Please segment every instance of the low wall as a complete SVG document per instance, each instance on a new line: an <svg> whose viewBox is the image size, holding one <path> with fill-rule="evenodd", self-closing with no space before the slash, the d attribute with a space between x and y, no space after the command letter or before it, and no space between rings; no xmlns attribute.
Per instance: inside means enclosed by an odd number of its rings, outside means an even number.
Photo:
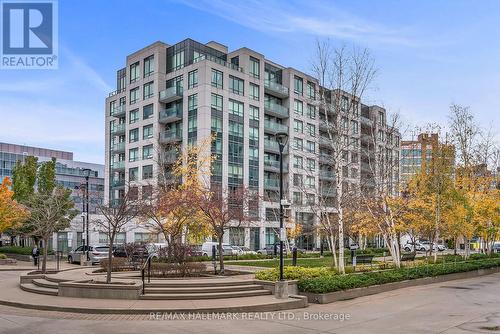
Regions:
<svg viewBox="0 0 500 334"><path fill-rule="evenodd" d="M258 280L254 280L255 283L261 285L265 290L269 290L273 295L275 292L275 283L277 283L272 281ZM298 281L296 280L289 280L288 283L288 295L297 295L299 294L297 285Z"/></svg>
<svg viewBox="0 0 500 334"><path fill-rule="evenodd" d="M27 255L14 253L2 253L4 254L9 258L15 259L19 261L32 262L33 260L31 255ZM55 259L55 255L48 255L47 258L48 261L54 261ZM41 255L40 254L39 260L40 262L43 260L43 256Z"/></svg>
<svg viewBox="0 0 500 334"><path fill-rule="evenodd" d="M500 272L500 268L492 268L490 269L482 269L474 271L450 274L404 281L366 287L328 293L320 294L304 292L299 292L299 294L307 297L309 302L322 304L331 303L337 301L352 299L365 296L391 291L397 289L443 282L454 280L471 278Z"/></svg>
<svg viewBox="0 0 500 334"><path fill-rule="evenodd" d="M135 282L132 284L122 284L118 283L106 284L104 283L100 284L94 283L90 280L83 281L63 282L59 283L58 295L66 297L87 298L110 299L138 299L142 291L142 282Z"/></svg>

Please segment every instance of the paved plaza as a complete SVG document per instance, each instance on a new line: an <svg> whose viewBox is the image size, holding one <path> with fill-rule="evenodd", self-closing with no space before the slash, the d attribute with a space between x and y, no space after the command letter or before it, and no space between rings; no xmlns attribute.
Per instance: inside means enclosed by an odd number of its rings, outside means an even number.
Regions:
<svg viewBox="0 0 500 334"><path fill-rule="evenodd" d="M376 295L323 305L312 304L304 309L270 313L181 315L177 314L142 314L134 315L86 314L31 310L4 306L0 306L0 333L38 334L77 333L226 333L353 333L495 333L500 325L500 273L471 279L459 280L397 290ZM13 272L1 272L0 277L2 282L10 281ZM1 294L7 289L16 289L4 286Z"/></svg>

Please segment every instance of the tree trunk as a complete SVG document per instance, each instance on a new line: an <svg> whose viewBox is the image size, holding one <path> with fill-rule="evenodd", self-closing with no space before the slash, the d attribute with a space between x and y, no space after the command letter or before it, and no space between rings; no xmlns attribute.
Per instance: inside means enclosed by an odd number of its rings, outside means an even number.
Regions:
<svg viewBox="0 0 500 334"><path fill-rule="evenodd" d="M47 262L48 244L48 238L43 238L43 254L42 269L42 273L45 274L46 272Z"/></svg>
<svg viewBox="0 0 500 334"><path fill-rule="evenodd" d="M223 235L219 235L221 236L218 236L218 244L219 260L219 264L220 268L219 271L219 275L224 275L224 258L222 245L223 241Z"/></svg>
<svg viewBox="0 0 500 334"><path fill-rule="evenodd" d="M108 256L108 265L106 277L106 283L109 284L111 283L112 264L112 256L114 240L114 235L113 233L110 237L109 243Z"/></svg>
<svg viewBox="0 0 500 334"><path fill-rule="evenodd" d="M332 259L334 268L338 269L338 265L336 253L336 240L334 235L332 233L329 237L329 242L330 248L332 252Z"/></svg>
<svg viewBox="0 0 500 334"><path fill-rule="evenodd" d="M343 214L343 210L340 206L339 209L339 214L338 212L339 218L339 225L338 229L339 235L338 239L339 241L339 254L338 265L339 271L341 274L345 274L344 252L344 233Z"/></svg>

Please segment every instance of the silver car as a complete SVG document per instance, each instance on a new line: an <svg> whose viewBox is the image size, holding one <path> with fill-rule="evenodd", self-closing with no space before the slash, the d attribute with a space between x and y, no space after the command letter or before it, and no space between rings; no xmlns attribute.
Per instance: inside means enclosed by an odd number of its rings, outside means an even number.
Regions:
<svg viewBox="0 0 500 334"><path fill-rule="evenodd" d="M80 262L81 255L86 254L87 247L88 249L89 258L92 263L100 263L101 260L108 258L109 247L105 245L92 245L83 247L85 246L80 246L75 249L68 254L68 262L71 263Z"/></svg>

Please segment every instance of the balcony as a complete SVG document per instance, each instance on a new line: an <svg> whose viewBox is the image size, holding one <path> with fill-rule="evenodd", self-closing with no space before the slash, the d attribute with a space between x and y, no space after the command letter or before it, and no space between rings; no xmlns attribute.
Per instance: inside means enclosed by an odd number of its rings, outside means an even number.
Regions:
<svg viewBox="0 0 500 334"><path fill-rule="evenodd" d="M112 207L117 207L121 205L122 205L123 201L123 199L110 199L109 206Z"/></svg>
<svg viewBox="0 0 500 334"><path fill-rule="evenodd" d="M288 108L283 106L276 103L266 102L264 106L265 112L266 113L273 116L281 118L288 118L289 116L289 110Z"/></svg>
<svg viewBox="0 0 500 334"><path fill-rule="evenodd" d="M330 139L326 137L322 136L320 136L319 141L319 145L321 146L332 147L332 143Z"/></svg>
<svg viewBox="0 0 500 334"><path fill-rule="evenodd" d="M168 144L180 141L182 141L182 131L181 129L178 129L174 130L168 130L161 133L160 134L160 138L159 140L161 144Z"/></svg>
<svg viewBox="0 0 500 334"><path fill-rule="evenodd" d="M327 179L331 180L335 179L335 175L334 171L324 170L320 170L319 175L320 178L323 179Z"/></svg>
<svg viewBox="0 0 500 334"><path fill-rule="evenodd" d="M323 164L329 164L333 163L333 159L331 155L325 154L321 154L320 152L319 157L319 162Z"/></svg>
<svg viewBox="0 0 500 334"><path fill-rule="evenodd" d="M169 108L161 110L159 116L159 122L163 124L167 124L168 123L178 121L178 120L182 120L182 108L176 105Z"/></svg>
<svg viewBox="0 0 500 334"><path fill-rule="evenodd" d="M183 88L180 86L175 86L166 89L159 92L159 101L163 103L169 103L183 98Z"/></svg>
<svg viewBox="0 0 500 334"><path fill-rule="evenodd" d="M120 135L125 134L125 123L121 123L123 124L118 124L111 128L111 135Z"/></svg>
<svg viewBox="0 0 500 334"><path fill-rule="evenodd" d="M179 154L177 150L171 149L173 150L169 150L165 151L161 156L163 165L164 164L172 164L176 163L179 158Z"/></svg>
<svg viewBox="0 0 500 334"><path fill-rule="evenodd" d="M114 153L124 152L125 150L125 142L119 142L121 143L116 143L111 146L111 151Z"/></svg>
<svg viewBox="0 0 500 334"><path fill-rule="evenodd" d="M369 125L373 125L373 121L369 118L362 116L360 116L360 120L362 124L363 123Z"/></svg>
<svg viewBox="0 0 500 334"><path fill-rule="evenodd" d="M271 133L274 134L282 132L288 133L288 126L283 124L278 123L273 121L266 120L264 123L264 128L265 132Z"/></svg>
<svg viewBox="0 0 500 334"><path fill-rule="evenodd" d="M116 161L118 162L114 162L111 166L111 168L113 171L124 170L125 168L125 161Z"/></svg>
<svg viewBox="0 0 500 334"><path fill-rule="evenodd" d="M279 172L280 167L280 163L279 160L265 159L264 160L264 170L275 172ZM286 173L288 172L288 167L286 163L284 161L283 166L283 172Z"/></svg>
<svg viewBox="0 0 500 334"><path fill-rule="evenodd" d="M335 197L336 190L335 192L335 190L332 185L332 187L322 188L320 193L321 193L322 196L327 197Z"/></svg>
<svg viewBox="0 0 500 334"><path fill-rule="evenodd" d="M117 106L112 109L110 114L114 117L124 117L126 112L126 106L124 105L119 105L121 106Z"/></svg>
<svg viewBox="0 0 500 334"><path fill-rule="evenodd" d="M264 188L267 189L275 190L279 190L279 179L264 179Z"/></svg>
<svg viewBox="0 0 500 334"><path fill-rule="evenodd" d="M287 98L289 95L289 89L286 87L276 82L268 80L265 80L264 86L265 88L265 93L267 93L280 98Z"/></svg>
<svg viewBox="0 0 500 334"><path fill-rule="evenodd" d="M125 186L125 179L111 179L110 183L112 188L121 188Z"/></svg>

